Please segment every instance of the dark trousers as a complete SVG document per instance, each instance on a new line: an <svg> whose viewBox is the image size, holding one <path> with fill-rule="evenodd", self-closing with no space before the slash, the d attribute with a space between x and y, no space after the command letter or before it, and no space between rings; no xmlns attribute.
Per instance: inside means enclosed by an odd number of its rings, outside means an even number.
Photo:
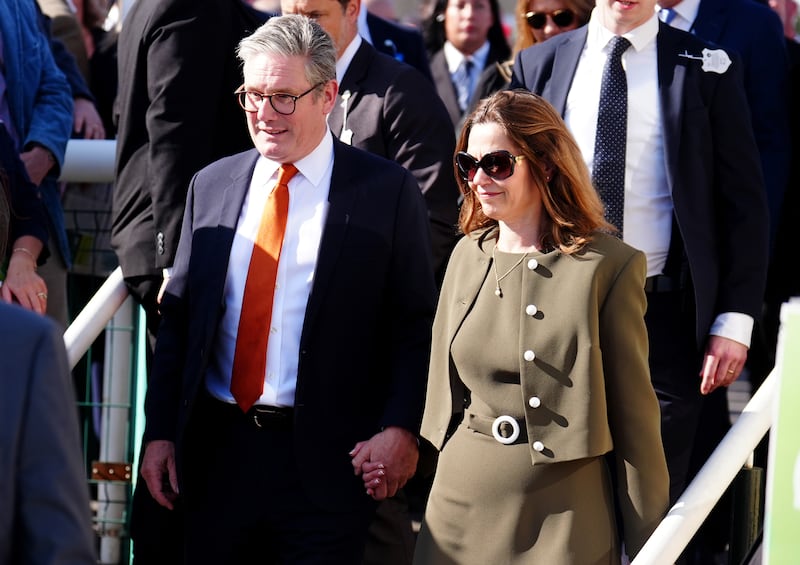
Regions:
<svg viewBox="0 0 800 565"><path fill-rule="evenodd" d="M181 501L177 502L175 509L171 511L159 505L151 496L143 478L139 475L133 494L130 523L133 554L133 565L175 565L183 563L184 536L183 529L184 520ZM126 285L131 295L137 303L143 307L146 317L147 336L145 357L148 380L151 372L152 359L157 329L160 322L156 300L161 281L160 277L141 276L125 278Z"/></svg>
<svg viewBox="0 0 800 565"><path fill-rule="evenodd" d="M648 307L645 319L649 336L651 378L660 404L662 438L670 479L670 500L673 504L687 486L690 479L690 466L703 400L700 391L700 371L702 364L702 353L698 351L695 339L694 307L686 299L686 292L647 293Z"/></svg>
<svg viewBox="0 0 800 565"><path fill-rule="evenodd" d="M234 405L228 405L204 396L195 408L186 438L182 470L182 495L186 520L186 563L193 565L238 565L246 563L303 565L310 564L353 565L361 562L368 526L376 506L366 496L349 507L332 510L320 506L308 497L297 470L291 417L276 418L257 425ZM326 473L324 466L319 467L319 474Z"/></svg>

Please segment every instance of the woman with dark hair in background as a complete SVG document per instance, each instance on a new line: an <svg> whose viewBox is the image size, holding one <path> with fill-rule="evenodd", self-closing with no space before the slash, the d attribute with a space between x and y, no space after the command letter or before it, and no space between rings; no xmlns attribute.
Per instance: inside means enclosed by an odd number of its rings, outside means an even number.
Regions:
<svg viewBox="0 0 800 565"><path fill-rule="evenodd" d="M422 32L429 55L431 72L437 92L447 108L456 130L479 98L475 98L480 76L485 69L509 58L511 51L502 26L501 15L498 0L436 0L432 12L422 24Z"/></svg>

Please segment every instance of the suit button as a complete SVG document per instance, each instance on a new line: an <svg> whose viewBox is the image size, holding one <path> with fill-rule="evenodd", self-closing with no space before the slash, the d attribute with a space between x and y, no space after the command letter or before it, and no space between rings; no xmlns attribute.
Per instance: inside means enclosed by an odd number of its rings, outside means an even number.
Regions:
<svg viewBox="0 0 800 565"><path fill-rule="evenodd" d="M532 258L528 260L527 265L528 269L531 270L535 270L538 266L538 261Z"/></svg>
<svg viewBox="0 0 800 565"><path fill-rule="evenodd" d="M538 308L534 305L533 304L529 304L526 308L526 314L530 316L534 316L538 313Z"/></svg>
<svg viewBox="0 0 800 565"><path fill-rule="evenodd" d="M535 396L530 397L530 398L528 402L529 406L533 408L537 408L541 405L541 401L539 397Z"/></svg>
<svg viewBox="0 0 800 565"><path fill-rule="evenodd" d="M523 355L524 359L529 362L534 360L535 359L535 355L534 351L530 350L526 350Z"/></svg>
<svg viewBox="0 0 800 565"><path fill-rule="evenodd" d="M534 443L533 441L532 447L535 451L540 452L544 450L544 445L543 443L539 441L535 441Z"/></svg>

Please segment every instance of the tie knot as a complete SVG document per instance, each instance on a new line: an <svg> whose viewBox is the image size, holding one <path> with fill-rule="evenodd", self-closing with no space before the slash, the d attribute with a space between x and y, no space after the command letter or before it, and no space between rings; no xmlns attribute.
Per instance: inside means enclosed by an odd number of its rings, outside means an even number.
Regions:
<svg viewBox="0 0 800 565"><path fill-rule="evenodd" d="M619 36L615 36L610 42L611 47L610 58L620 59L622 55L628 48L631 44L629 40L623 37Z"/></svg>
<svg viewBox="0 0 800 565"><path fill-rule="evenodd" d="M292 164L290 163L281 165L279 169L278 174L277 184L282 185L288 185L288 183L291 179L299 170Z"/></svg>
<svg viewBox="0 0 800 565"><path fill-rule="evenodd" d="M676 17L677 13L674 9L670 8L661 8L659 11L659 16L662 22L670 25L674 18Z"/></svg>

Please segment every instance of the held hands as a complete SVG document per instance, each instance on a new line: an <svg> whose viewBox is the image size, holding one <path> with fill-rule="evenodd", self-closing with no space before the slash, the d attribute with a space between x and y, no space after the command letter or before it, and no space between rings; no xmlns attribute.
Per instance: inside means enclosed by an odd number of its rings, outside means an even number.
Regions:
<svg viewBox="0 0 800 565"><path fill-rule="evenodd" d="M168 509L173 510L175 501L179 493L175 461L175 447L173 442L164 440L154 440L147 444L142 462L141 473L154 500Z"/></svg>
<svg viewBox="0 0 800 565"><path fill-rule="evenodd" d="M738 378L742 371L747 358L748 348L740 342L719 336L711 335L707 344L703 367L700 373L701 380L700 391L704 396L719 387L727 387Z"/></svg>
<svg viewBox="0 0 800 565"><path fill-rule="evenodd" d="M419 453L417 442L413 434L407 430L399 427L388 427L381 432L366 441L359 442L350 453L355 474L361 475L367 494L376 500L382 500L394 496L397 492L415 474Z"/></svg>

